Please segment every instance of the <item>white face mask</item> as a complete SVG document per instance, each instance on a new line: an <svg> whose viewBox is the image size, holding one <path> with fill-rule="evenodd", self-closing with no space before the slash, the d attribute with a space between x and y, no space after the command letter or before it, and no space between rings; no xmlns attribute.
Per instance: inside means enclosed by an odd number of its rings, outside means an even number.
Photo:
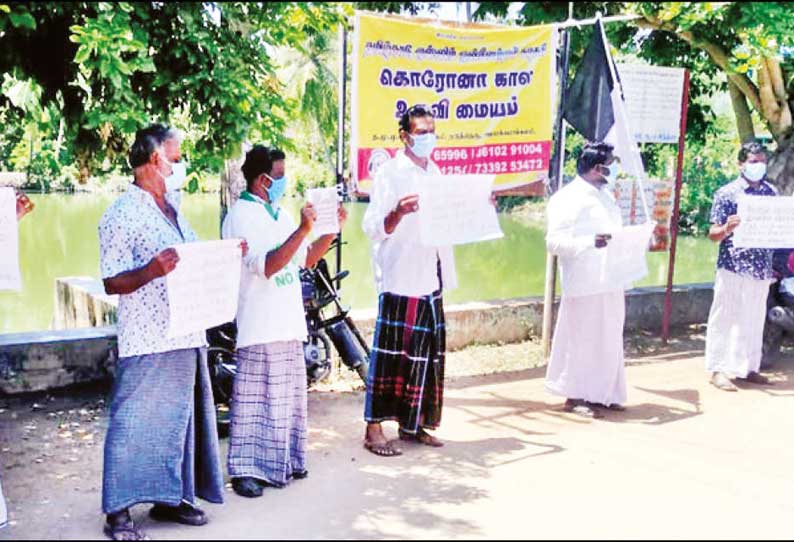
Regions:
<svg viewBox="0 0 794 542"><path fill-rule="evenodd" d="M761 181L764 177L766 173L767 169L766 163L762 162L755 162L751 163L745 163L742 169L742 173L744 177L748 180L752 182L757 182Z"/></svg>
<svg viewBox="0 0 794 542"><path fill-rule="evenodd" d="M172 191L181 189L186 178L186 172L187 166L183 161L171 163L172 169L172 174L165 178L166 191Z"/></svg>
<svg viewBox="0 0 794 542"><path fill-rule="evenodd" d="M620 170L620 166L618 162L613 162L610 166L604 165L602 166L610 172L606 175L604 175L604 178L608 187L612 189L615 185L617 180L617 176Z"/></svg>

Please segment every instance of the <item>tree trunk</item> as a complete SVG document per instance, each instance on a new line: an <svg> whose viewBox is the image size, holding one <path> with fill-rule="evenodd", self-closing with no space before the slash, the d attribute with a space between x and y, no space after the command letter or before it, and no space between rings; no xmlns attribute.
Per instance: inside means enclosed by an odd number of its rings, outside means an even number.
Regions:
<svg viewBox="0 0 794 542"><path fill-rule="evenodd" d="M241 168L244 161L245 154L252 146L247 143L243 143L241 155L233 159L227 159L224 163L224 168L221 173L220 202L220 224L221 226L229 208L238 200L241 193L246 187L246 182L243 176Z"/></svg>
<svg viewBox="0 0 794 542"><path fill-rule="evenodd" d="M776 139L787 131L792 125L792 113L787 100L787 95L781 66L775 59L763 58L758 73L758 86L761 105L760 113L769 125L770 131Z"/></svg>
<svg viewBox="0 0 794 542"><path fill-rule="evenodd" d="M789 129L786 133L777 139L777 148L769 162L768 176L777 187L782 195L794 195L794 130Z"/></svg>
<svg viewBox="0 0 794 542"><path fill-rule="evenodd" d="M752 117L747 101L744 95L732 80L728 78L728 87L734 112L736 119L736 123L741 143L744 143L755 139L755 134Z"/></svg>

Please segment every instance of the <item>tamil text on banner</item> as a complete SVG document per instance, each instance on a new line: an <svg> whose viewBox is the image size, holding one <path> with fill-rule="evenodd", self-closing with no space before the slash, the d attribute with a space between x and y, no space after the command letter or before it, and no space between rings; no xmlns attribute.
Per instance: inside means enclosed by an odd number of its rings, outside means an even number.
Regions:
<svg viewBox="0 0 794 542"><path fill-rule="evenodd" d="M239 239L208 241L181 244L174 247L179 255L179 261L173 271L165 276L169 303L169 320L168 337L176 337L208 329L231 321L236 317L241 269L241 252Z"/></svg>
<svg viewBox="0 0 794 542"><path fill-rule="evenodd" d="M397 124L403 113L412 105L423 104L434 113L438 146L431 157L444 174L492 174L496 176L494 188L498 190L531 186L533 193L544 194L550 159L556 80L556 31L552 26L518 27L449 24L434 21L373 16L359 11L356 15L353 58L351 163L352 176L359 193L367 194L378 167L402 148Z"/></svg>

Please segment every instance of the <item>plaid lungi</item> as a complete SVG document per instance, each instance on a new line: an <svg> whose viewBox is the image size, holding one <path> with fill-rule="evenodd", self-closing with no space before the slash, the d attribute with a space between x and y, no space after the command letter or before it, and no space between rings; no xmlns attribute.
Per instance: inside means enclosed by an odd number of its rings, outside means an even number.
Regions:
<svg viewBox="0 0 794 542"><path fill-rule="evenodd" d="M190 348L145 355L120 358L109 408L109 425L104 448L102 511L106 514L115 513L138 503L158 503L175 506L184 501L193 504L196 495L213 503L222 503L224 489L214 403L207 364L206 348Z"/></svg>
<svg viewBox="0 0 794 542"><path fill-rule="evenodd" d="M236 351L237 372L234 382L231 410L230 440L228 458L228 470L231 477L250 477L266 481L277 486L284 486L295 473L301 473L306 470L307 424L307 381L303 345L298 340L257 345L241 348Z"/></svg>
<svg viewBox="0 0 794 542"><path fill-rule="evenodd" d="M365 410L366 422L397 421L405 432L416 433L420 428L435 429L440 423L442 410L445 351L445 323L441 290L427 296L416 298L384 293L379 296L379 308L369 369Z"/></svg>

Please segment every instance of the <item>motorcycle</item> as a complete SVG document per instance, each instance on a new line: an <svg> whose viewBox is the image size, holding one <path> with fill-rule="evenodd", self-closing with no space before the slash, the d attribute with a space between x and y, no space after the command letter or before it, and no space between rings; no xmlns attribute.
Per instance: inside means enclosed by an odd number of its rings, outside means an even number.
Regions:
<svg viewBox="0 0 794 542"><path fill-rule="evenodd" d="M767 315L765 323L763 339L763 354L761 368L766 369L772 367L779 358L782 345L794 338L794 283L794 251L776 251L773 261L773 267L779 279L771 284L767 301Z"/></svg>
<svg viewBox="0 0 794 542"><path fill-rule="evenodd" d="M303 344L308 386L326 379L332 372L332 347L336 350L342 362L365 382L369 368L370 349L349 314L351 308L343 306L340 294L335 286L350 274L347 269L332 277L325 259L321 259L314 269L301 268L300 279L308 333L307 341ZM237 329L233 321L207 330L208 352L208 365L217 414L219 434L224 437L228 433L229 417L234 377L237 371L234 355ZM332 315L328 314L332 306L336 309ZM336 242L329 249L330 253L336 246Z"/></svg>

